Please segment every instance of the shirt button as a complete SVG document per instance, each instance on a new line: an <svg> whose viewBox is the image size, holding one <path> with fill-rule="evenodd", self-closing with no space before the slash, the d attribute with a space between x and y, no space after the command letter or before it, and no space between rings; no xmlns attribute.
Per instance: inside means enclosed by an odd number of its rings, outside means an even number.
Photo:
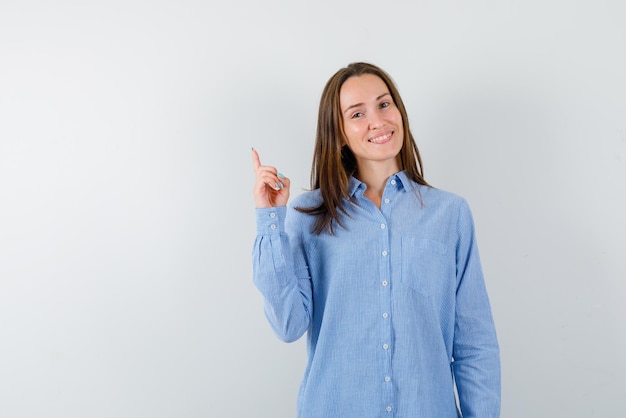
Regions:
<svg viewBox="0 0 626 418"><path fill-rule="evenodd" d="M272 218L275 218L276 217L276 213L275 212L271 212L269 216Z"/></svg>
<svg viewBox="0 0 626 418"><path fill-rule="evenodd" d="M392 407L391 406L387 406L386 409L387 412L391 412L392 411Z"/></svg>
<svg viewBox="0 0 626 418"><path fill-rule="evenodd" d="M388 350L389 349L389 345L387 344L383 344L383 346L382 346L384 350Z"/></svg>
<svg viewBox="0 0 626 418"><path fill-rule="evenodd" d="M396 180L394 179L393 179L390 181L391 185L395 185L396 184Z"/></svg>
<svg viewBox="0 0 626 418"><path fill-rule="evenodd" d="M389 253L385 250L381 252L382 256L387 256L388 254Z"/></svg>
<svg viewBox="0 0 626 418"><path fill-rule="evenodd" d="M384 380L386 381L384 382L390 382L391 378L389 376L385 376Z"/></svg>
<svg viewBox="0 0 626 418"><path fill-rule="evenodd" d="M381 229L385 229L386 227L386 226L384 223L380 225Z"/></svg>
<svg viewBox="0 0 626 418"><path fill-rule="evenodd" d="M384 198L384 203L389 204L390 203L390 199L386 198L385 200Z"/></svg>
<svg viewBox="0 0 626 418"><path fill-rule="evenodd" d="M270 227L273 231L274 230L278 227L274 224L271 224Z"/></svg>
<svg viewBox="0 0 626 418"><path fill-rule="evenodd" d="M382 314L382 317L385 319L387 319L389 316L390 315L386 312Z"/></svg>
<svg viewBox="0 0 626 418"><path fill-rule="evenodd" d="M389 283L385 280L383 280L382 283L383 286L387 286L388 284Z"/></svg>

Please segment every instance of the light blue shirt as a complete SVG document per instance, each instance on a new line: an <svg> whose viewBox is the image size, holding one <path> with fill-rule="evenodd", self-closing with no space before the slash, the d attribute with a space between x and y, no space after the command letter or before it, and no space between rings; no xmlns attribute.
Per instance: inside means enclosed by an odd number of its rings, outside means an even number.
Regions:
<svg viewBox="0 0 626 418"><path fill-rule="evenodd" d="M456 382L462 416L466 418L490 418L500 416L500 364L498 343L480 263L471 213L465 200L451 193L418 185L401 172L387 179L380 210L364 194L366 185L352 177L349 191L355 203L344 202L349 216L341 217L345 228L335 227L335 235L311 233L314 216L298 212L293 208L317 206L322 200L318 189L296 197L287 207L256 209L258 234L253 249L253 281L265 298L265 314L275 333L282 341L293 342L307 332L308 362L298 397L298 418L457 418L457 409L454 388Z"/></svg>

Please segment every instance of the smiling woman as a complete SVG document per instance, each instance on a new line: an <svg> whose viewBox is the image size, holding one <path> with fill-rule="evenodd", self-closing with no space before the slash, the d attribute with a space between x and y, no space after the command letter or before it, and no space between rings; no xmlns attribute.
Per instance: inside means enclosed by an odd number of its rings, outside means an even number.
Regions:
<svg viewBox="0 0 626 418"><path fill-rule="evenodd" d="M343 212L343 201L347 195L349 177L358 175L368 186L367 196L380 208L380 202L373 190L376 186L381 193L381 181L372 178L367 182L361 177L369 173L368 167L363 166L359 169L356 153L347 142L346 124L358 126L354 116L362 117L363 112L350 112L348 118L346 111L356 105L364 106L367 92L361 92L357 85L350 89L352 84L363 84L373 89L378 88L368 99L375 98L382 101L377 105L382 108L373 112L385 114L382 110L393 104L400 114L401 121L394 121L396 127L395 136L403 138L400 148L393 157L401 168L412 180L421 185L428 186L423 176L421 158L410 129L408 117L401 97L390 76L380 68L367 63L354 63L336 72L327 83L321 97L317 127L316 140L311 177L312 189L320 189L324 198L318 207L296 209L317 216L314 229L317 234L327 229L332 233L334 229L334 224L341 226L339 212ZM378 136L376 132L381 130L374 124L372 131L364 134ZM381 100L385 97L390 97L389 101ZM386 121L383 126L388 129Z"/></svg>
<svg viewBox="0 0 626 418"><path fill-rule="evenodd" d="M401 99L389 76L378 67L365 63L354 63L339 71L327 82L320 104L311 191L298 196L287 208L290 182L273 167L262 165L258 153L252 151L256 178L254 189L258 232L253 253L254 280L265 299L265 313L278 338L289 343L308 333L309 358L298 401L298 418L334 417L361 418L386 416L454 418L458 416L457 402L464 417L498 417L500 412L500 372L499 349L477 249L471 213L465 199L429 186L423 178L419 153L408 126L408 119Z"/></svg>

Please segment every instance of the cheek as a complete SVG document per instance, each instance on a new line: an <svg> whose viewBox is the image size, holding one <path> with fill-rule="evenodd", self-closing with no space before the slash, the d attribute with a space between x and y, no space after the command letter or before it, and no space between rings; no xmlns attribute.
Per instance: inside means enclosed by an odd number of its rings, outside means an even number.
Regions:
<svg viewBox="0 0 626 418"><path fill-rule="evenodd" d="M399 127L397 128L401 129L403 128L403 124L402 117L399 111L400 110L396 110L395 115L395 124Z"/></svg>
<svg viewBox="0 0 626 418"><path fill-rule="evenodd" d="M343 142L345 143L349 143L353 140L358 138L361 134L362 129L356 124L345 124L344 127L343 131L344 137Z"/></svg>

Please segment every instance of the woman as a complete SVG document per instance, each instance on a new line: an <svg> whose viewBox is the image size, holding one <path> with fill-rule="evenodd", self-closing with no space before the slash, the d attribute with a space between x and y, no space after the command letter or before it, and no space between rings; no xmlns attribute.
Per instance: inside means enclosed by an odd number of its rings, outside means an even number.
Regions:
<svg viewBox="0 0 626 418"><path fill-rule="evenodd" d="M499 349L481 268L470 210L464 199L432 187L424 180L420 155L410 130L407 114L399 94L390 77L381 69L368 63L354 63L338 71L327 83L321 97L311 179L313 190L296 197L287 209L290 181L273 167L262 165L258 154L252 150L256 180L254 188L258 232L253 251L253 280L265 298L265 314L278 337L289 343L308 333L308 362L298 398L298 418L328 418L407 417L450 418L458 416L455 387L462 417L498 417L500 408L500 374Z"/></svg>

